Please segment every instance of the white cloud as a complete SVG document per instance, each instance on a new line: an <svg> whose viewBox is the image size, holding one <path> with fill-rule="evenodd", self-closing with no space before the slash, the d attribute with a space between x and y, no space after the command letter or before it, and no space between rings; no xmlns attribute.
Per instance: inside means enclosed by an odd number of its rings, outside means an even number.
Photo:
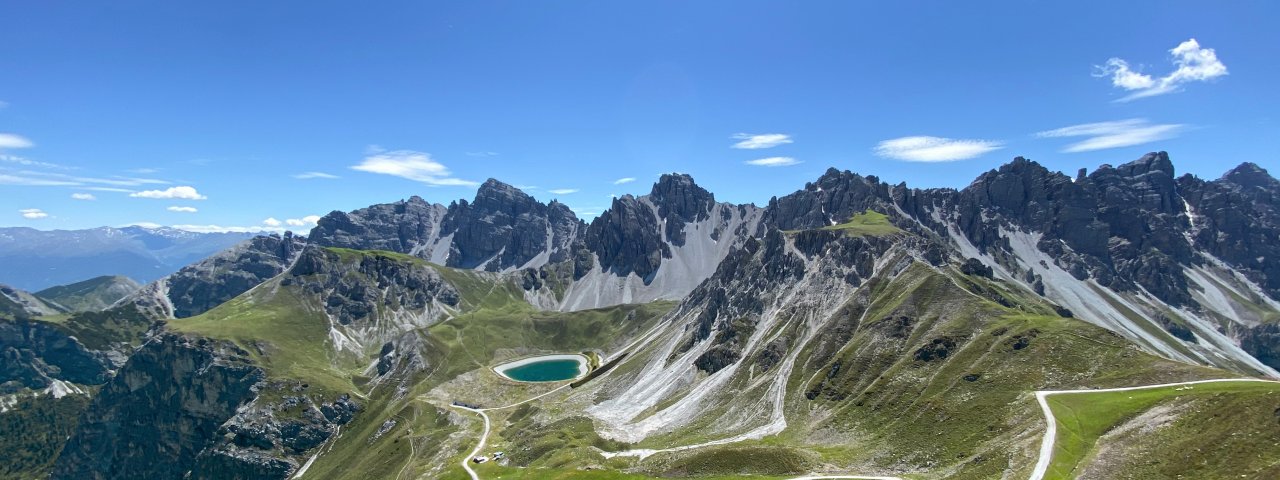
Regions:
<svg viewBox="0 0 1280 480"><path fill-rule="evenodd" d="M321 217L317 215L310 215L300 218L290 218L285 220L285 223L290 226L302 226L315 225Z"/></svg>
<svg viewBox="0 0 1280 480"><path fill-rule="evenodd" d="M1116 101L1125 102L1136 99L1160 95L1179 91L1182 85L1191 82L1203 82L1229 74L1227 68L1217 57L1215 50L1210 48L1202 48L1193 37L1169 51L1176 69L1167 75L1157 78L1133 70L1125 60L1118 58L1111 58L1103 65L1095 66L1094 76L1102 78L1110 77L1114 87L1134 92Z"/></svg>
<svg viewBox="0 0 1280 480"><path fill-rule="evenodd" d="M161 170L154 168L138 168L134 169L127 170L127 172L136 174L147 175L157 173Z"/></svg>
<svg viewBox="0 0 1280 480"><path fill-rule="evenodd" d="M40 219L48 217L48 214L40 209L34 208L27 209L23 209L19 210L20 215L27 219Z"/></svg>
<svg viewBox="0 0 1280 480"><path fill-rule="evenodd" d="M310 172L306 172L293 175L293 178L298 179L336 179L340 178L339 176L322 172L312 171Z"/></svg>
<svg viewBox="0 0 1280 480"><path fill-rule="evenodd" d="M453 178L449 169L444 165L432 159L428 153L406 150L372 153L365 157L360 164L350 167L351 169L372 173L390 175L421 182L435 186L475 186L478 182Z"/></svg>
<svg viewBox="0 0 1280 480"><path fill-rule="evenodd" d="M764 158L746 161L745 164L754 166L777 167L796 165L803 162L791 157L767 157L769 158Z"/></svg>
<svg viewBox="0 0 1280 480"><path fill-rule="evenodd" d="M166 208L168 211L186 213L194 213L198 212L197 208L185 206L171 206Z"/></svg>
<svg viewBox="0 0 1280 480"><path fill-rule="evenodd" d="M272 217L270 217L262 221L262 224L266 225L270 227L278 227L282 225L281 221Z"/></svg>
<svg viewBox="0 0 1280 480"><path fill-rule="evenodd" d="M499 155L497 152L487 151L477 151L473 152L466 152L465 155L475 157L491 157Z"/></svg>
<svg viewBox="0 0 1280 480"><path fill-rule="evenodd" d="M70 197L73 199L77 200L92 201L97 199L94 195L87 193L72 193Z"/></svg>
<svg viewBox="0 0 1280 480"><path fill-rule="evenodd" d="M1075 125L1036 133L1035 136L1043 138L1078 137L1089 137L1082 141L1068 145L1060 151L1067 153L1082 152L1131 146L1175 137L1187 126L1182 124L1151 124L1145 119L1137 118L1124 120L1092 123Z"/></svg>
<svg viewBox="0 0 1280 480"><path fill-rule="evenodd" d="M775 147L780 145L793 143L789 135L776 133L766 134L758 134L738 133L729 137L740 141L731 146L731 148L742 149L762 149Z"/></svg>
<svg viewBox="0 0 1280 480"><path fill-rule="evenodd" d="M126 227L134 226L139 227L150 229L155 229L163 227L163 225L157 223L151 222L134 222L121 225L121 228Z"/></svg>
<svg viewBox="0 0 1280 480"><path fill-rule="evenodd" d="M0 149L27 148L34 146L34 143L23 137L15 134L5 133L0 133Z"/></svg>
<svg viewBox="0 0 1280 480"><path fill-rule="evenodd" d="M619 185L633 182L637 179L633 177L623 177L625 178L620 178L614 181L613 184L615 185Z"/></svg>
<svg viewBox="0 0 1280 480"><path fill-rule="evenodd" d="M928 136L908 136L880 142L874 149L875 154L882 157L914 162L945 162L969 159L1003 148L1003 142L990 140L970 139L956 139Z"/></svg>
<svg viewBox="0 0 1280 480"><path fill-rule="evenodd" d="M556 189L548 190L548 192L557 195L566 195L576 193L580 190L579 189L565 188L560 189Z"/></svg>
<svg viewBox="0 0 1280 480"><path fill-rule="evenodd" d="M129 197L159 199L176 199L199 200L205 200L207 197L198 193L194 187L188 186L171 187L165 190L150 190L131 193Z"/></svg>
<svg viewBox="0 0 1280 480"><path fill-rule="evenodd" d="M131 190L122 188L110 187L86 187L85 189L89 190L98 191L110 192L125 193L132 193L135 191Z"/></svg>

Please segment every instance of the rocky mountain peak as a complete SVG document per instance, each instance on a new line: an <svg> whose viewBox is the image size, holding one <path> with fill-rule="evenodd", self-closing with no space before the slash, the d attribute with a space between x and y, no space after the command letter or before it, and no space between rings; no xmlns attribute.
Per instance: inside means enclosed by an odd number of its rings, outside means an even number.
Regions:
<svg viewBox="0 0 1280 480"><path fill-rule="evenodd" d="M1222 180L1247 188L1266 187L1277 187L1280 183L1275 178L1271 176L1267 170L1251 162L1244 162L1223 175Z"/></svg>
<svg viewBox="0 0 1280 480"><path fill-rule="evenodd" d="M477 191L475 198L471 205L475 208L485 211L500 211L513 215L517 215L543 206L536 199L512 185L490 178L481 185Z"/></svg>
<svg viewBox="0 0 1280 480"><path fill-rule="evenodd" d="M684 231L685 224L705 220L715 204L714 195L696 184L691 176L684 174L664 174L654 185L649 196L651 202L657 207L659 216L666 220L665 235L673 244L679 246L685 243Z"/></svg>

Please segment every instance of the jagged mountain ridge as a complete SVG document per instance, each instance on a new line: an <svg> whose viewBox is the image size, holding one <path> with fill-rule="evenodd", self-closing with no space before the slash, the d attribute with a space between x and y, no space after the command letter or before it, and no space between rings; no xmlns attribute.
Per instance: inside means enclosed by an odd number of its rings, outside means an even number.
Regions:
<svg viewBox="0 0 1280 480"><path fill-rule="evenodd" d="M541 203L514 187L492 179L482 184L473 202L457 201L446 207L417 198L324 216L306 240L315 245L400 252L443 265L522 276L528 300L543 309L571 310L685 297L734 249L769 229L792 230L830 227L868 209L885 213L901 228L942 240L958 258L978 258L1003 278L1022 285L1094 323L1120 333L1169 358L1270 374L1280 362L1280 334L1270 321L1278 312L1274 242L1265 241L1280 233L1276 180L1256 165L1245 164L1210 182L1188 175L1176 178L1167 153L1157 152L1117 167L1104 165L1091 173L1069 177L1022 158L985 173L964 189L915 189L833 169L795 193L771 200L766 207L721 203L686 175L663 175L646 196L616 198L610 209L586 225L560 202ZM275 255L261 274L222 289L222 294L206 299L194 294L174 304L201 304L162 315L182 317L198 314L284 270L292 260ZM264 260L257 256L241 261L248 266ZM1249 215L1240 214L1241 205L1253 205Z"/></svg>

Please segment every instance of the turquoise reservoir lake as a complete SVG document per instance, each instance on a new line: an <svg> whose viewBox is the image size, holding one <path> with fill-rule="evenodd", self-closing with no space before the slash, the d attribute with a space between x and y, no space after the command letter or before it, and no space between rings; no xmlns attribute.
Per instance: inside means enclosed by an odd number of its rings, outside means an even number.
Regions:
<svg viewBox="0 0 1280 480"><path fill-rule="evenodd" d="M513 380L527 382L539 382L558 381L575 379L583 373L583 358L564 358L564 355L546 359L520 362L521 364L505 368L499 368L498 372L502 375Z"/></svg>

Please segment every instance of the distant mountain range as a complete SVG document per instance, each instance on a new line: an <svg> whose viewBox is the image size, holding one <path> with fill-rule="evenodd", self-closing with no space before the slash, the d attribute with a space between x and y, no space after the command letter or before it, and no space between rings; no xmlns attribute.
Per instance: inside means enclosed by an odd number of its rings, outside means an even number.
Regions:
<svg viewBox="0 0 1280 480"><path fill-rule="evenodd" d="M80 230L59 230L45 231L22 227L0 228L0 282L26 291L35 291L106 275L121 275L143 283L152 281L174 272L183 267L253 237L251 233L198 233L169 228L149 228L132 226L122 228L104 227Z"/></svg>

